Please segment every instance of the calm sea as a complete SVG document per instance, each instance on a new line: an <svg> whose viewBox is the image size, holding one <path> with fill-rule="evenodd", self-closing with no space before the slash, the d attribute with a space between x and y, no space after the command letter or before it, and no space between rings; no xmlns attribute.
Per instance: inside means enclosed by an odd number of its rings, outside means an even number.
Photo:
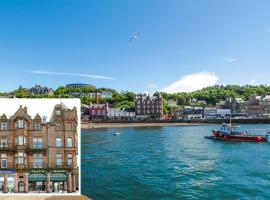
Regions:
<svg viewBox="0 0 270 200"><path fill-rule="evenodd" d="M155 199L159 200L168 199L260 199L270 199L270 143L238 143L207 140L203 136L211 134L211 130L219 127L211 124L210 126L185 126L181 127L177 126L142 128L129 128L89 130L82 130L82 193L90 197L94 200L112 200ZM270 125L243 125L243 128L263 128L270 127ZM112 135L116 132L120 132L123 134L116 136Z"/></svg>

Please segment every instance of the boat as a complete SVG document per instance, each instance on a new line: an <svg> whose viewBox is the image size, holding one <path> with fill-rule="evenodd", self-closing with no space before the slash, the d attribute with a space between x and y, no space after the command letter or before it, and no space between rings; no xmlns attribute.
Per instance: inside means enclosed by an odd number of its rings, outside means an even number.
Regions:
<svg viewBox="0 0 270 200"><path fill-rule="evenodd" d="M234 126L230 123L231 124L222 124L222 126L217 130L213 130L211 136L205 136L206 139L220 140L223 141L244 142L270 142L270 131L266 129L262 129L246 130L238 130L239 126Z"/></svg>
<svg viewBox="0 0 270 200"><path fill-rule="evenodd" d="M121 132L117 132L113 134L115 135L114 136L123 134Z"/></svg>

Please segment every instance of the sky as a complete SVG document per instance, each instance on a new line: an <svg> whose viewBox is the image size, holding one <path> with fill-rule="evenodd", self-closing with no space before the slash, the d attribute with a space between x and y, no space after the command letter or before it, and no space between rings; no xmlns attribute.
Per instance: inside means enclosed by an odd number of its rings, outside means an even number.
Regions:
<svg viewBox="0 0 270 200"><path fill-rule="evenodd" d="M78 116L78 121L80 118L80 100L78 99L0 99L0 115L1 117L4 113L8 118L11 116L18 110L21 104L24 108L26 105L27 109L27 113L33 118L35 117L37 113L42 117L40 118L46 117L47 121L49 121L55 105L58 104L63 103L67 108L72 109L76 107L79 112L77 112Z"/></svg>
<svg viewBox="0 0 270 200"><path fill-rule="evenodd" d="M113 1L97 0L48 0L44 1L28 0L0 0L0 92L17 89L20 85L29 88L37 84L54 88L70 83L86 83L101 87L109 87L120 91L147 92L163 91L170 92L193 91L213 84L270 84L269 76L270 72L270 0L264 0L160 0L117 0Z"/></svg>

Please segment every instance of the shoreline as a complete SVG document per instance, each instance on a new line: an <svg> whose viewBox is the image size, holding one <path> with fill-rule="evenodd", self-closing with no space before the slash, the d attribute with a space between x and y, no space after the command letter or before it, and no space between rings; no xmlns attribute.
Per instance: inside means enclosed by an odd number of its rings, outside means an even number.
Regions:
<svg viewBox="0 0 270 200"><path fill-rule="evenodd" d="M205 123L189 123L181 122L173 123L163 122L165 123L159 122L147 122L129 123L130 122L124 123L94 123L91 122L87 123L81 123L81 129L90 129L109 128L120 128L139 127L154 127L173 126L194 126L209 125Z"/></svg>

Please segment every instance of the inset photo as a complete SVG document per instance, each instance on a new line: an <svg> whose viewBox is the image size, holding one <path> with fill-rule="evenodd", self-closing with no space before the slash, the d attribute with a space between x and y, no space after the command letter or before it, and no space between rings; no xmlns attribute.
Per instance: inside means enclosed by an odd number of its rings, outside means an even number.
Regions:
<svg viewBox="0 0 270 200"><path fill-rule="evenodd" d="M37 194L58 194L74 194L79 195L80 193L80 99L0 99L0 194Z"/></svg>

